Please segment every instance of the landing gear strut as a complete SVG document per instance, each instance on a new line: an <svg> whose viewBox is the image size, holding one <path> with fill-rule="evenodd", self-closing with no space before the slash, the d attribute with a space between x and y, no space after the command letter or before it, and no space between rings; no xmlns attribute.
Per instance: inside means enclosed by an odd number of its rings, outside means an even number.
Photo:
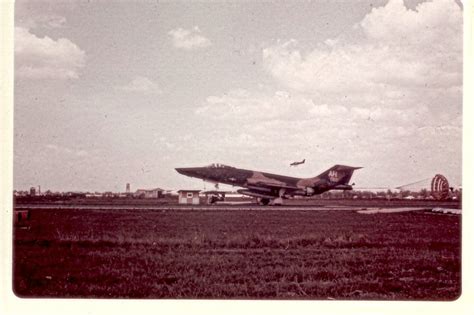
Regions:
<svg viewBox="0 0 474 315"><path fill-rule="evenodd" d="M257 198L258 203L261 205L268 205L270 203L270 199L266 198Z"/></svg>
<svg viewBox="0 0 474 315"><path fill-rule="evenodd" d="M283 205L283 200L280 196L279 198L276 198L272 200L271 205L278 206Z"/></svg>

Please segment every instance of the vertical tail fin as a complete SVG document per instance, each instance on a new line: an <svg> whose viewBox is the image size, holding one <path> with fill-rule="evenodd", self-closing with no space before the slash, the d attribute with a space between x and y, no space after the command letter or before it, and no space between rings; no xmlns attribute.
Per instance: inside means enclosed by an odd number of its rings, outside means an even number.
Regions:
<svg viewBox="0 0 474 315"><path fill-rule="evenodd" d="M320 179L325 179L330 183L336 185L347 185L349 182L351 178L354 171L355 170L362 168L360 167L354 167L342 165L334 165L334 166L317 176Z"/></svg>

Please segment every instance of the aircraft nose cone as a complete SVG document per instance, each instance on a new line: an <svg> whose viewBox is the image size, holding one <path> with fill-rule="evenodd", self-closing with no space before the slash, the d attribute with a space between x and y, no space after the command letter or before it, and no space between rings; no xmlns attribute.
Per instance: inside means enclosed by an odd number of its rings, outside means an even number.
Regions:
<svg viewBox="0 0 474 315"><path fill-rule="evenodd" d="M187 176L191 176L195 175L195 168L175 168L175 170L179 173Z"/></svg>
<svg viewBox="0 0 474 315"><path fill-rule="evenodd" d="M186 175L186 168L175 168L176 171L181 174Z"/></svg>

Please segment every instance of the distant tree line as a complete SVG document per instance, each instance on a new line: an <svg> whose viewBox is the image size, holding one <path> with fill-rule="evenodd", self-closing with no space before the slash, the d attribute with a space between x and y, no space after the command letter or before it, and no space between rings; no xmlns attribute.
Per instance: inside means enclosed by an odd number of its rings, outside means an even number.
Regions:
<svg viewBox="0 0 474 315"><path fill-rule="evenodd" d="M389 190L383 191L356 190L346 191L329 191L319 195L315 196L316 199L382 199L386 200L397 199L409 199L428 200L435 199L432 195L430 190L426 189L422 189L418 191L403 190L395 191ZM448 200L462 200L462 191L452 189L449 194Z"/></svg>

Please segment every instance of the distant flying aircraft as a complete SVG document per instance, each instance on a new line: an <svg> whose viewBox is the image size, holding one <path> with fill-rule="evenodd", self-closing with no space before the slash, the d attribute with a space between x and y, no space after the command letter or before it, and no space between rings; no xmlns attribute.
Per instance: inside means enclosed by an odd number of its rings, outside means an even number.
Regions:
<svg viewBox="0 0 474 315"><path fill-rule="evenodd" d="M221 183L245 188L237 190L238 193L249 196L256 197L259 203L263 205L268 205L272 200L272 204L282 204L283 200L296 195L303 196L310 196L322 193L329 190L352 190L352 185L348 185L354 170L362 168L342 165L335 165L317 176L309 178L297 178L256 171L241 169L220 164L214 164L205 167L175 168L178 173L188 176L202 179L205 181L216 183Z"/></svg>
<svg viewBox="0 0 474 315"><path fill-rule="evenodd" d="M291 166L295 166L305 163L305 159L303 159L303 160L299 162L297 161L294 162L289 165Z"/></svg>

